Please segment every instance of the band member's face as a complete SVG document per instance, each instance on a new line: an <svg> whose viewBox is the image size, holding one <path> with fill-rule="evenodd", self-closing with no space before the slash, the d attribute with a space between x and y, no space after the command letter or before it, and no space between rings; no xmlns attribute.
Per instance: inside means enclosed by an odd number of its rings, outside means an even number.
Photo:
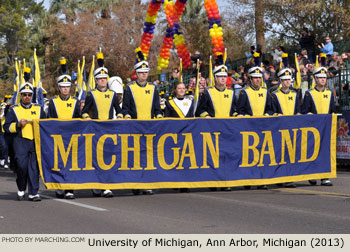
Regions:
<svg viewBox="0 0 350 252"><path fill-rule="evenodd" d="M320 78L316 78L319 85L323 86L322 87L326 86L327 80L327 78L323 77L318 77Z"/></svg>
<svg viewBox="0 0 350 252"><path fill-rule="evenodd" d="M97 84L100 89L105 89L107 86L107 78L105 77L101 78L98 78L97 80Z"/></svg>
<svg viewBox="0 0 350 252"><path fill-rule="evenodd" d="M227 80L227 76L218 76L216 77L217 83L217 84L221 85L219 86L226 85Z"/></svg>
<svg viewBox="0 0 350 252"><path fill-rule="evenodd" d="M175 90L176 97L179 98L183 98L186 92L186 88L184 84L178 84Z"/></svg>
<svg viewBox="0 0 350 252"><path fill-rule="evenodd" d="M291 80L289 79L285 79L281 81L283 87L288 88L290 88L291 84Z"/></svg>
<svg viewBox="0 0 350 252"><path fill-rule="evenodd" d="M253 87L257 88L261 86L260 85L262 81L261 82L261 77L253 77L251 78L251 82L253 86Z"/></svg>
<svg viewBox="0 0 350 252"><path fill-rule="evenodd" d="M147 81L148 76L148 72L140 72L139 71L138 76L139 81L143 82Z"/></svg>
<svg viewBox="0 0 350 252"><path fill-rule="evenodd" d="M60 91L63 97L64 96L65 97L69 95L70 93L70 88L72 87L68 86L60 86Z"/></svg>
<svg viewBox="0 0 350 252"><path fill-rule="evenodd" d="M21 93L21 100L24 105L29 105L31 103L32 97L32 93Z"/></svg>

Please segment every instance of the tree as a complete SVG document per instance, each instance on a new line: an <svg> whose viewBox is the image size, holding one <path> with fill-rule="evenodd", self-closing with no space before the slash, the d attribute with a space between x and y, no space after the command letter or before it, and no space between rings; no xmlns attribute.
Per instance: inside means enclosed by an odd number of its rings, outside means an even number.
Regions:
<svg viewBox="0 0 350 252"><path fill-rule="evenodd" d="M330 36L335 40L350 36L350 27L349 29L350 17L349 12L350 10L348 1L336 0L326 0L320 1L310 0L298 1L294 0L276 1L269 0L266 6L266 14L269 18L267 28L267 30L283 40L292 40L296 43L299 39L301 30L305 26L315 34L319 43L326 36ZM274 23L279 25L273 25Z"/></svg>
<svg viewBox="0 0 350 252"><path fill-rule="evenodd" d="M49 34L55 34L51 37L50 48L50 55L44 60L53 63L49 70L52 74L50 82L50 86L55 87L55 79L60 73L58 61L60 57L65 56L68 61L70 71L76 71L77 65L77 61L82 59L85 55L87 64L85 69L89 71L91 64L92 57L98 50L101 47L105 57L105 64L109 71L110 76L118 75L125 79L130 76L133 69L132 67L136 57L134 51L139 46L144 17L146 16L147 5L138 5L133 1L121 0L119 5L114 5L111 11L111 18L100 18L100 9L89 9L89 11L77 11L75 21L70 20L58 22L50 28ZM156 48L152 46L150 55L152 63L157 61L155 55L159 52L155 52L159 47Z"/></svg>
<svg viewBox="0 0 350 252"><path fill-rule="evenodd" d="M52 0L51 3L49 10L49 13L55 15L64 15L66 20L74 21L76 18L77 12L81 10L83 5L84 1L80 0Z"/></svg>
<svg viewBox="0 0 350 252"><path fill-rule="evenodd" d="M199 0L187 0L186 7L181 21L181 25L183 29L184 36L186 40L186 44L191 52L200 51L202 59L208 59L212 52L210 36L209 35L209 26L207 20L206 12L203 3L203 1Z"/></svg>
<svg viewBox="0 0 350 252"><path fill-rule="evenodd" d="M303 27L307 27L315 34L317 43L321 43L325 36L329 36L334 40L345 38L350 36L350 2L347 0L324 0L320 1L314 0L306 0L302 1L294 0L265 0L261 1L255 0L231 0L232 6L235 6L231 13L237 23L241 23L241 29L246 31L247 39L253 35L258 39L262 38L260 29L263 30L268 37L268 42L271 47L282 45L297 48L300 35ZM260 25L254 21L260 20ZM263 9L265 14L260 14ZM263 27L262 18L263 17L264 25ZM255 22L255 26L251 25Z"/></svg>
<svg viewBox="0 0 350 252"><path fill-rule="evenodd" d="M261 48L262 53L266 53L265 31L264 12L264 1L260 0L255 0L255 22L256 40L256 44L262 47Z"/></svg>
<svg viewBox="0 0 350 252"><path fill-rule="evenodd" d="M8 78L13 77L13 72L14 58L25 58L29 59L32 53L33 45L37 44L36 38L31 31L31 27L33 26L33 17L43 12L44 10L42 3L37 3L33 0L2 0L0 8L0 58L5 59L1 76L4 78Z"/></svg>
<svg viewBox="0 0 350 252"><path fill-rule="evenodd" d="M55 14L62 14L65 16L66 20L70 19L71 21L75 21L77 16L77 12L82 12L100 10L100 14L101 18L110 20L113 6L120 4L121 0L53 0L50 7L50 13Z"/></svg>
<svg viewBox="0 0 350 252"><path fill-rule="evenodd" d="M87 0L86 2L85 0L83 6L89 9L99 9L100 11L101 18L106 19L110 19L111 17L112 12L112 8L116 5L120 4L121 1L119 0Z"/></svg>

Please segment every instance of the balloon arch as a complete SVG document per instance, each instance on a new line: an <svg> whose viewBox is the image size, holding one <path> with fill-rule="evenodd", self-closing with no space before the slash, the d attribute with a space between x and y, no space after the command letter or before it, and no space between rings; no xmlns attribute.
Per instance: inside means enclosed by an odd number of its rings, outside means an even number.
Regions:
<svg viewBox="0 0 350 252"><path fill-rule="evenodd" d="M151 0L147 11L147 15L144 24L143 34L141 40L141 50L146 59L148 57L149 51L153 37L158 13L163 5L164 10L166 15L168 24L158 59L158 65L157 70L160 71L163 69L168 67L171 54L170 50L175 46L179 57L182 60L183 68L188 69L191 64L190 54L186 46L185 40L181 31L181 18L186 7L187 0L176 0L176 2L171 0ZM214 58L219 53L225 54L225 47L223 39L223 30L221 24L221 20L216 0L204 0L204 5L207 13L209 26L209 30L212 41Z"/></svg>

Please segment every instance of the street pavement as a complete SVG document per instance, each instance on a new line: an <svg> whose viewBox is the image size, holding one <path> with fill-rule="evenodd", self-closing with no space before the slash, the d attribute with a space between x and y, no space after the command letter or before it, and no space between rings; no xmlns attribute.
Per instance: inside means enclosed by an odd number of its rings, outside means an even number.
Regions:
<svg viewBox="0 0 350 252"><path fill-rule="evenodd" d="M335 186L331 187L318 186L310 186L307 181L297 182L297 189L281 188L275 185L269 185L269 190L246 190L242 187L236 187L230 192L217 191L213 192L206 188L192 189L190 193L180 193L172 189L158 190L154 196L144 195L136 196L132 195L131 190L114 190L115 198L96 198L92 197L90 190L81 190L76 192L77 199L73 200L56 199L54 190L46 190L41 184L40 192L43 198L42 202L16 201L16 192L15 175L11 171L0 168L0 234L26 234L67 234L78 233L82 234L101 233L132 234L194 233L213 234L245 234L262 233L273 234L316 233L333 234L350 233L350 172L342 171L338 173L338 178L332 180Z"/></svg>

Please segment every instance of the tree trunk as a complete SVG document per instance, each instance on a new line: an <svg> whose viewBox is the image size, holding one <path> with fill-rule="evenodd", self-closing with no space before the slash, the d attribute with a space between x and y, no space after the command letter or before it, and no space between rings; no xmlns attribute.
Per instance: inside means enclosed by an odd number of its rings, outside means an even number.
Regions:
<svg viewBox="0 0 350 252"><path fill-rule="evenodd" d="M107 6L105 9L104 7L101 11L101 18L106 19L110 19L111 17L111 11Z"/></svg>
<svg viewBox="0 0 350 252"><path fill-rule="evenodd" d="M44 75L47 76L51 75L50 69L51 65L51 59L50 61L51 57L51 54L50 45L48 41L49 41L49 38L46 39L48 40L44 42L45 49L45 53L44 60L45 58L44 68L45 66L44 71Z"/></svg>
<svg viewBox="0 0 350 252"><path fill-rule="evenodd" d="M255 19L256 39L256 44L261 46L262 53L266 53L266 44L264 34L265 30L264 19L264 5L263 0L255 0Z"/></svg>

